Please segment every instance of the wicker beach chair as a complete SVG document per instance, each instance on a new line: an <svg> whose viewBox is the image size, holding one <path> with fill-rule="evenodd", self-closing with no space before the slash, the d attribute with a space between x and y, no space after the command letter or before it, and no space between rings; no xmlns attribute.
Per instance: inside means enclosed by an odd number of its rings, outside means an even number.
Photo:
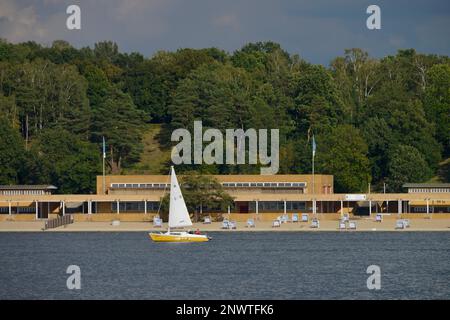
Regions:
<svg viewBox="0 0 450 320"><path fill-rule="evenodd" d="M349 221L349 229L354 230L356 230L356 222L354 221Z"/></svg>
<svg viewBox="0 0 450 320"><path fill-rule="evenodd" d="M311 226L311 228L318 228L320 227L320 223L318 219L316 218L315 217L312 221Z"/></svg>
<svg viewBox="0 0 450 320"><path fill-rule="evenodd" d="M298 214L294 213L291 218L293 223L295 223L299 221L299 219Z"/></svg>
<svg viewBox="0 0 450 320"><path fill-rule="evenodd" d="M403 220L399 219L401 220L397 220L396 222L396 226L395 229L403 229L405 228L405 224Z"/></svg>
<svg viewBox="0 0 450 320"><path fill-rule="evenodd" d="M384 217L380 214L377 214L375 220L377 222L382 222L383 218Z"/></svg>
<svg viewBox="0 0 450 320"><path fill-rule="evenodd" d="M247 227L249 228L253 228L255 227L255 223L254 219L251 218L247 220Z"/></svg>
<svg viewBox="0 0 450 320"><path fill-rule="evenodd" d="M229 222L230 224L229 220L226 220L226 219L222 221L222 224L221 229L229 229Z"/></svg>
<svg viewBox="0 0 450 320"><path fill-rule="evenodd" d="M345 230L346 228L346 224L343 218L341 221L339 221L338 229L341 230Z"/></svg>
<svg viewBox="0 0 450 320"><path fill-rule="evenodd" d="M274 221L273 219L272 226L273 227L280 227L281 225L281 223L279 219L275 219Z"/></svg>
<svg viewBox="0 0 450 320"><path fill-rule="evenodd" d="M207 216L209 217L205 217L204 220L203 224L211 224L211 217Z"/></svg>
<svg viewBox="0 0 450 320"><path fill-rule="evenodd" d="M158 228L162 227L162 219L158 217L154 217L153 222L153 227L158 227Z"/></svg>
<svg viewBox="0 0 450 320"><path fill-rule="evenodd" d="M302 214L302 222L308 222L309 218L308 214Z"/></svg>
<svg viewBox="0 0 450 320"><path fill-rule="evenodd" d="M343 216L342 220L344 223L349 221L349 214L348 213L344 213Z"/></svg>
<svg viewBox="0 0 450 320"><path fill-rule="evenodd" d="M236 229L237 227L236 221L230 221L228 225L228 228L231 229Z"/></svg>

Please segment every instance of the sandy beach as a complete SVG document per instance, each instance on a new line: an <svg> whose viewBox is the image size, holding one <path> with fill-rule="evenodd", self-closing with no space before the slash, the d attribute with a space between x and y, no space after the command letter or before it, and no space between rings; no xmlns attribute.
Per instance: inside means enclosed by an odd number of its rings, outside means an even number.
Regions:
<svg viewBox="0 0 450 320"><path fill-rule="evenodd" d="M300 222L296 223L285 223L278 227L272 227L271 221L257 221L255 228L248 228L245 222L237 222L237 228L233 230L227 230L221 229L222 224L219 222L213 222L210 224L196 223L189 229L194 230L198 229L204 232L212 231L233 232L251 232L264 231L309 232L332 231L348 232L367 231L396 231L400 232L415 231L450 231L450 219L410 219L410 227L402 230L395 230L396 219L385 219L381 222L375 222L373 218L361 218L353 220L357 226L357 230L338 230L338 221L332 220L320 220L320 228L311 228L309 223ZM164 223L162 228L154 228L152 223L148 222L122 222L117 226L113 226L111 222L75 222L75 223L53 229L47 230L45 232L124 232L165 231L168 225ZM42 231L44 226L44 221L33 221L29 222L21 221L2 221L0 224L0 232L35 232Z"/></svg>

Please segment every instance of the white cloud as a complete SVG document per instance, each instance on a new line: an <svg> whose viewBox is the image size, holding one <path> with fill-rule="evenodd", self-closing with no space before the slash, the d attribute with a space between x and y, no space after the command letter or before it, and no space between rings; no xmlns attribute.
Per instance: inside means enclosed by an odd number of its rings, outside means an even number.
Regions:
<svg viewBox="0 0 450 320"><path fill-rule="evenodd" d="M29 6L22 8L18 7L17 2L10 0L3 0L0 4L0 36L7 39L12 42L26 41L31 39L42 40L47 34L45 28L39 21L37 14L33 6Z"/></svg>

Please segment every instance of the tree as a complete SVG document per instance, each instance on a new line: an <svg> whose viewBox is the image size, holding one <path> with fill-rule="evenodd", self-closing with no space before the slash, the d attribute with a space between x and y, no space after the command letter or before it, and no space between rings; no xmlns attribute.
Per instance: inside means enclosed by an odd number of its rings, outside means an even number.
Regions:
<svg viewBox="0 0 450 320"><path fill-rule="evenodd" d="M65 129L48 129L43 131L38 140L34 142L30 154L34 156L28 161L28 171L27 181L30 183L40 183L53 184L58 187L58 192L63 193L91 193L95 188L96 177L101 171L101 165L100 150L96 145L89 142L81 141Z"/></svg>
<svg viewBox="0 0 450 320"><path fill-rule="evenodd" d="M431 177L431 171L422 154L414 147L406 145L398 145L393 147L390 153L389 158L388 171L389 175L388 180L388 189L392 192L401 192L403 183L423 182Z"/></svg>
<svg viewBox="0 0 450 320"><path fill-rule="evenodd" d="M15 184L19 181L22 163L25 157L25 151L22 140L19 133L11 127L9 121L0 116L0 184Z"/></svg>
<svg viewBox="0 0 450 320"><path fill-rule="evenodd" d="M198 222L207 212L208 210L219 210L223 211L227 210L227 207L233 205L233 198L224 191L223 187L214 177L206 175L200 175L194 172L190 172L180 178L180 186L188 211L194 213L194 222ZM163 200L162 210L166 218L168 213L169 206L169 194L167 194Z"/></svg>
<svg viewBox="0 0 450 320"><path fill-rule="evenodd" d="M291 85L291 90L294 97L295 104L290 111L291 116L296 124L298 134L305 136L311 129L318 133L328 131L343 121L343 115L345 114L344 107L340 96L334 84L331 75L326 69L321 66L309 66L301 73L293 78Z"/></svg>
<svg viewBox="0 0 450 320"><path fill-rule="evenodd" d="M369 161L367 157L368 149L367 145L363 139L359 130L350 125L339 125L328 133L330 134L324 134L317 137L317 141L318 151L316 155L317 166L318 168L317 172L324 174L334 174L335 191L339 192L360 192L367 189L368 184L371 180Z"/></svg>
<svg viewBox="0 0 450 320"><path fill-rule="evenodd" d="M123 166L127 166L139 160L140 154L142 147L141 140L142 128L145 118L144 113L137 109L130 97L116 88L112 88L105 100L101 102L99 106L93 110L92 131L92 141L96 142L100 144L104 136L108 145L109 153L108 162L113 174L120 173Z"/></svg>
<svg viewBox="0 0 450 320"><path fill-rule="evenodd" d="M444 156L450 156L450 65L446 64L436 64L427 72L428 85L425 90L424 107L428 120L435 124L436 128L436 132L435 137L442 145L444 149Z"/></svg>

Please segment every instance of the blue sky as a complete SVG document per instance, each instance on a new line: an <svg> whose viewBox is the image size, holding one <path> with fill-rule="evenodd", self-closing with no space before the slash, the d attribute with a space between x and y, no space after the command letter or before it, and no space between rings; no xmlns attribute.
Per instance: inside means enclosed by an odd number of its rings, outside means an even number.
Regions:
<svg viewBox="0 0 450 320"><path fill-rule="evenodd" d="M415 48L418 52L450 55L450 0L411 1L401 0L382 1L348 0L220 0L71 0L0 0L0 37L15 43L31 40L47 45L58 39L67 40L76 47L91 46L97 41L110 40L118 43L120 50L128 52L137 51L149 57L158 50L175 50L183 47L200 48L213 46L232 52L249 42L272 40L279 43L290 53L296 53L308 61L327 65L335 57L343 54L345 48L359 47L367 50L371 56L379 57L394 53L400 48ZM78 4L81 9L81 30L67 30L66 25L66 7L71 4ZM366 9L371 3L381 7L381 30L367 30L366 25Z"/></svg>

